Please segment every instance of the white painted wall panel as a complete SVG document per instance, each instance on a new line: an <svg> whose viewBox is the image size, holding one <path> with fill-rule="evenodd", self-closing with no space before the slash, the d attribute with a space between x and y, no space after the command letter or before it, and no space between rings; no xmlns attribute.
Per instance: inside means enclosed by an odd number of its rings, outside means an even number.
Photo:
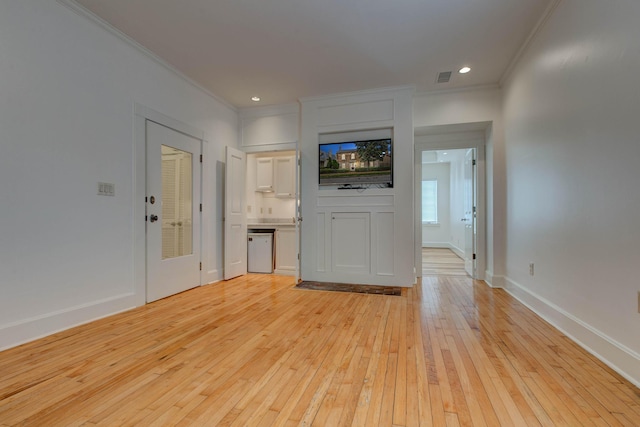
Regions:
<svg viewBox="0 0 640 427"><path fill-rule="evenodd" d="M635 382L640 385L640 315L637 311L638 277L637 266L640 259L640 227L636 226L640 209L640 146L638 134L638 113L640 109L640 86L637 81L640 64L640 3L633 1L562 0L515 69L505 88L507 211L506 269L510 289ZM528 265L535 262L535 275L530 277Z"/></svg>
<svg viewBox="0 0 640 427"><path fill-rule="evenodd" d="M264 145L271 145L297 143L299 136L299 107L296 103L295 105L273 106L243 109L240 114L241 136L241 144L245 147L254 147Z"/></svg>
<svg viewBox="0 0 640 427"><path fill-rule="evenodd" d="M374 100L370 101L349 103L338 105L329 105L318 108L318 126L332 126L349 124L350 125L379 121L386 121L393 120L394 116L394 101L392 99Z"/></svg>
<svg viewBox="0 0 640 427"><path fill-rule="evenodd" d="M301 176L303 221L302 226L302 278L308 280L410 286L414 283L413 244L413 132L411 108L412 88L403 87L328 96L302 100L301 152L302 156ZM394 146L394 187L345 190L318 187L318 143L323 142L349 141L392 135ZM349 233L336 231L333 222L326 220L322 226L322 218L334 212L349 212L366 213L372 219L380 212L392 213L393 232L384 226L379 230L371 224L365 237L369 240L366 246L361 239L355 247L350 242ZM384 262L393 259L393 266L382 263L380 275L371 265L373 257L382 256L392 247L393 258L389 257ZM322 256L318 241L326 238L324 260L332 266L325 270L321 269ZM376 236L379 231L393 240L391 247L387 242L384 249L378 246L381 242ZM348 258L367 255L368 259ZM343 254L347 256L344 264L334 264L343 262ZM348 247L354 250L345 252Z"/></svg>
<svg viewBox="0 0 640 427"><path fill-rule="evenodd" d="M375 262L372 267L376 275L393 276L395 272L394 268L395 262L394 257L396 256L393 243L395 241L394 234L394 212L379 212L374 215L375 220L374 222L376 229L374 235L377 241L375 247L376 251L375 258Z"/></svg>
<svg viewBox="0 0 640 427"><path fill-rule="evenodd" d="M203 260L205 271L212 280L220 277L222 264L220 198L215 197L221 187L220 163L225 144L236 145L238 138L237 113L112 34L57 2L45 0L8 0L0 3L0 128L3 134L0 149L0 209L0 280L2 284L0 303L0 349L133 306L141 300L134 283L134 221L144 220L134 217L134 104L141 104L203 131L211 142L205 144L203 242L208 251ZM115 197L97 197L97 182L115 183Z"/></svg>

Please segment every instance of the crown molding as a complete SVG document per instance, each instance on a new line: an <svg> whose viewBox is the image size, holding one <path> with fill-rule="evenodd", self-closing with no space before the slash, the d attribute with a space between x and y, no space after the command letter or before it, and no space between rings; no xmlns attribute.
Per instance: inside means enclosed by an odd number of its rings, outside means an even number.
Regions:
<svg viewBox="0 0 640 427"><path fill-rule="evenodd" d="M483 85L477 85L467 86L455 88L446 89L430 90L424 90L418 91L414 94L416 98L417 97L435 95L443 95L457 93L473 92L486 91L491 91L500 90L501 86L498 84L485 84Z"/></svg>
<svg viewBox="0 0 640 427"><path fill-rule="evenodd" d="M330 99L344 98L345 97L367 95L373 95L388 92L411 91L415 93L416 89L415 85L405 85L401 86L397 86L377 88L346 92L328 94L324 95L305 97L299 98L299 102L302 104L309 102L320 101Z"/></svg>
<svg viewBox="0 0 640 427"><path fill-rule="evenodd" d="M518 63L551 17L561 2L563 0L552 0L541 17L536 24L522 45L505 70L499 81L499 85L503 86L510 76Z"/></svg>
<svg viewBox="0 0 640 427"><path fill-rule="evenodd" d="M78 15L83 17L115 36L135 49L142 54L169 71L177 77L181 79L228 108L237 113L237 108L226 100L213 93L201 85L190 78L154 53L124 33L116 28L106 21L73 0L55 0L60 4L66 7Z"/></svg>

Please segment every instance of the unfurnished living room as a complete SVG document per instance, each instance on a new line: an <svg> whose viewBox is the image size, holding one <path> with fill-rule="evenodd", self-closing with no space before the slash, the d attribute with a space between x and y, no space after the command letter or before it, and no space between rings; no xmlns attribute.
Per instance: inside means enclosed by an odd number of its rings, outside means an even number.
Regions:
<svg viewBox="0 0 640 427"><path fill-rule="evenodd" d="M396 0L308 1L2 0L0 8L0 426L311 426L640 426L640 281L634 267L640 263L640 185L638 118L640 111L640 3L635 0Z"/></svg>

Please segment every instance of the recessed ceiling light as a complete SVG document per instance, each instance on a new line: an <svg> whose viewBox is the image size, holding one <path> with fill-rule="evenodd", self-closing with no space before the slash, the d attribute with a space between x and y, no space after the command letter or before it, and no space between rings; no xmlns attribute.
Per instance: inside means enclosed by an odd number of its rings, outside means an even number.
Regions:
<svg viewBox="0 0 640 427"><path fill-rule="evenodd" d="M257 96L254 96L250 99L255 102L259 102L261 99L261 98Z"/></svg>
<svg viewBox="0 0 640 427"><path fill-rule="evenodd" d="M467 66L464 67L459 70L459 73L464 74L465 74L471 71L471 68Z"/></svg>

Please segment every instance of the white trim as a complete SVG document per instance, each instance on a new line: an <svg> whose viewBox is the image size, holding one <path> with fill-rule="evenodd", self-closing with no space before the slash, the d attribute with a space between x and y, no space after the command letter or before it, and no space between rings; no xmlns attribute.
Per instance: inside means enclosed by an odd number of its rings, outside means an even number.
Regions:
<svg viewBox="0 0 640 427"><path fill-rule="evenodd" d="M67 7L78 15L87 19L126 43L144 55L169 71L178 77L237 113L237 108L224 99L218 96L187 76L154 53L121 31L114 27L109 23L81 5L74 0L55 0L60 4Z"/></svg>
<svg viewBox="0 0 640 427"><path fill-rule="evenodd" d="M238 111L241 119L243 118L266 117L283 115L290 114L299 114L300 110L300 103L290 103L288 104L261 106L257 106L242 108Z"/></svg>
<svg viewBox="0 0 640 427"><path fill-rule="evenodd" d="M493 91L501 89L501 84L487 84L471 85L462 87L441 89L429 90L424 89L415 92L413 96L417 97L433 95L444 95L449 94L469 92L484 91Z"/></svg>
<svg viewBox="0 0 640 427"><path fill-rule="evenodd" d="M26 343L59 332L134 308L138 305L134 294L125 294L88 303L15 322L0 327L0 351Z"/></svg>
<svg viewBox="0 0 640 427"><path fill-rule="evenodd" d="M546 23L551 17L561 2L561 0L552 0L545 10L543 14L534 27L516 54L509 63L499 80L500 87L502 86L510 76L517 64L541 31Z"/></svg>
<svg viewBox="0 0 640 427"><path fill-rule="evenodd" d="M505 277L500 275L495 275L491 272L487 270L486 272L485 270L485 282L492 288L504 288L505 286Z"/></svg>
<svg viewBox="0 0 640 427"><path fill-rule="evenodd" d="M296 276L296 271L294 270L288 270L278 269L274 269L273 274L277 275L288 276Z"/></svg>
<svg viewBox="0 0 640 427"><path fill-rule="evenodd" d="M637 387L640 387L640 355L612 338L547 300L537 295L506 276L505 280L506 284L505 289L508 293L590 353L599 359L632 383Z"/></svg>
<svg viewBox="0 0 640 427"><path fill-rule="evenodd" d="M300 104L311 102L325 101L343 98L348 98L354 96L360 96L373 95L377 98L387 92L394 92L406 90L409 90L415 93L416 89L415 85L403 85L401 86L387 87L364 90L358 91L346 92L308 97L299 98ZM392 99L384 97L381 99ZM386 125L379 127L387 127ZM393 123L393 120L389 121ZM347 127L348 125L342 125ZM388 127L394 127L392 125Z"/></svg>

